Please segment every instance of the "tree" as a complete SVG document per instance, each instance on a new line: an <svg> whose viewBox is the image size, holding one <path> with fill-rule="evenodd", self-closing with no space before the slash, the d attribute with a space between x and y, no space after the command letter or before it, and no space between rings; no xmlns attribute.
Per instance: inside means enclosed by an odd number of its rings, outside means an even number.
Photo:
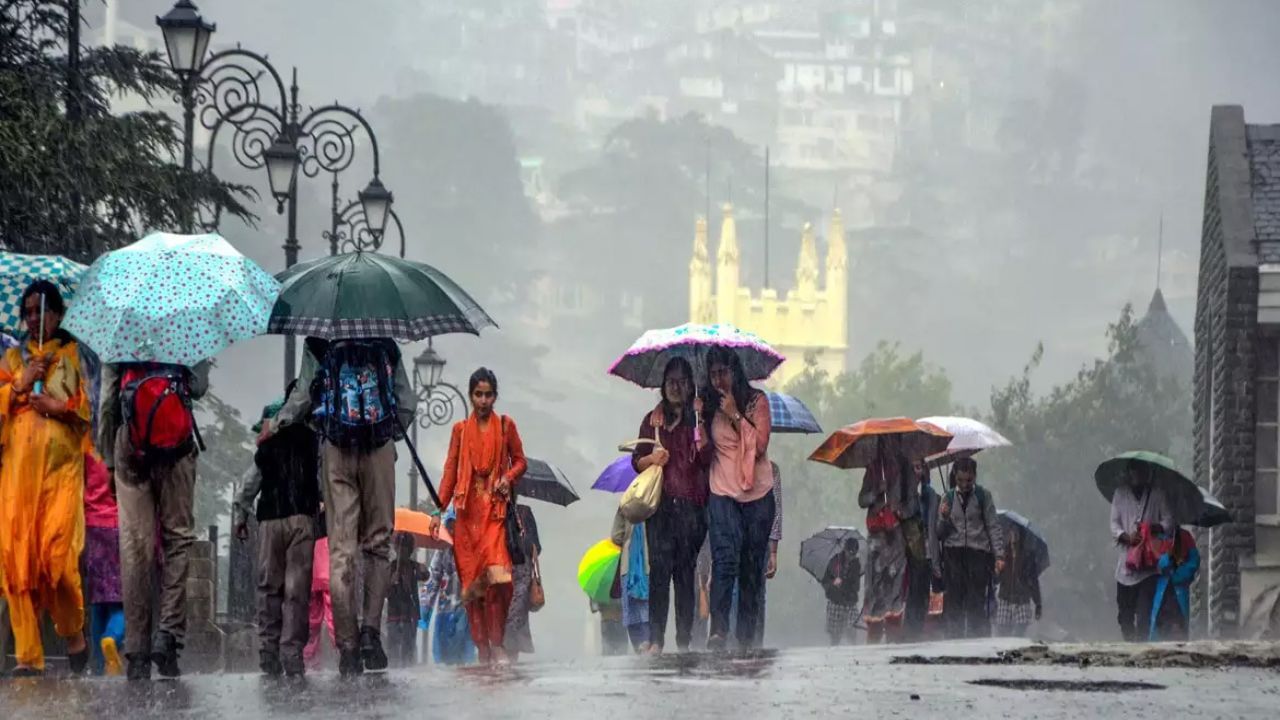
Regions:
<svg viewBox="0 0 1280 720"><path fill-rule="evenodd" d="M121 46L77 49L78 71L65 52L72 22L66 2L46 0L0 0L0 245L11 251L62 254L83 261L132 241L149 229L180 229L198 205L220 205L227 212L246 221L253 217L242 202L253 193L247 188L221 182L208 171L188 172L171 162L180 149L180 134L172 118L153 110L116 114L110 109L113 98L129 96L148 102L173 96L179 83L160 54Z"/></svg>
<svg viewBox="0 0 1280 720"><path fill-rule="evenodd" d="M229 515L231 493L253 461L255 446L253 437L237 409L229 405L211 391L198 404L200 427L206 450L199 456L195 506L196 528L202 529L214 524L222 526L221 519Z"/></svg>
<svg viewBox="0 0 1280 720"><path fill-rule="evenodd" d="M1192 413L1189 381L1161 375L1141 350L1132 310L1127 306L1108 330L1108 356L1080 369L1074 379L1038 396L1031 390L1031 376L1044 355L1038 348L1022 374L992 392L990 423L1012 440L1014 447L979 455L981 481L993 487L998 505L1024 514L1040 526L1051 546L1052 567L1043 578L1047 617L1071 632L1086 638L1115 636L1111 624L1098 622L1098 612L1114 595L1113 573L1118 556L1109 535L1107 505L1093 482L1092 471L1101 461L1127 450L1146 449L1170 455L1181 468L1190 469Z"/></svg>
<svg viewBox="0 0 1280 720"><path fill-rule="evenodd" d="M770 445L770 457L779 465L784 485L784 538L779 553L783 560L777 579L770 585L769 604L776 608L789 608L786 613L773 612L771 627L790 638L821 641L824 626L813 619L823 617L824 599L818 584L791 559L799 556L800 542L828 525L864 527L865 513L857 507L856 494L862 478L862 471L844 471L807 461L808 454L817 446L821 438L774 435ZM805 371L788 385L787 391L809 406L826 432L868 417L903 416L918 417L949 413L954 406L949 379L941 368L927 361L921 352L906 355L899 344L881 342L856 368L833 378L810 357Z"/></svg>

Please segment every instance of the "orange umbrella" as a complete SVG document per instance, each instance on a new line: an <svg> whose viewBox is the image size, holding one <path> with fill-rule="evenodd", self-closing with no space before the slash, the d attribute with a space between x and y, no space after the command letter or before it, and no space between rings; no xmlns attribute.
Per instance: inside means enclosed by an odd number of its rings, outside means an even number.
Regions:
<svg viewBox="0 0 1280 720"><path fill-rule="evenodd" d="M443 549L451 547L453 543L450 533L442 525L439 529L437 534L433 535L430 529L431 519L428 514L406 508L396 508L394 528L396 532L406 532L414 537L416 547L430 549Z"/></svg>
<svg viewBox="0 0 1280 720"><path fill-rule="evenodd" d="M842 428L834 433L810 455L809 460L829 464L842 469L865 468L875 460L882 449L901 452L910 460L921 459L946 450L952 438L951 434L934 425L904 417L883 419L867 419Z"/></svg>

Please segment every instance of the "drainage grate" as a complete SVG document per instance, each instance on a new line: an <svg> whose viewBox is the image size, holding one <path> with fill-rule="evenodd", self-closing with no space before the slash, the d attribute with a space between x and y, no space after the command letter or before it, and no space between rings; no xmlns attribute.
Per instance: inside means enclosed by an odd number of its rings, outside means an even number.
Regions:
<svg viewBox="0 0 1280 720"><path fill-rule="evenodd" d="M974 685L1028 691L1055 691L1112 693L1148 690L1163 690L1165 686L1152 683L1133 681L1083 681L1032 679L979 679L968 682Z"/></svg>

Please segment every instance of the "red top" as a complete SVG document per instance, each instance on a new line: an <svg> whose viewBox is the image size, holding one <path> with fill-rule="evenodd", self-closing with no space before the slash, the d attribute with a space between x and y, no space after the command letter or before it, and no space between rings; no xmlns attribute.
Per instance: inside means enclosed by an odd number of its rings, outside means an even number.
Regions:
<svg viewBox="0 0 1280 720"><path fill-rule="evenodd" d="M104 463L93 452L85 453L85 485L84 498L86 527L118 528L118 508L116 500L111 491L109 473Z"/></svg>
<svg viewBox="0 0 1280 720"><path fill-rule="evenodd" d="M664 495L689 501L699 506L705 505L710 495L708 475L712 450L709 445L700 452L695 448L695 426L682 424L669 431L665 427L661 428L659 439L662 445L669 452L669 459L663 470L662 490ZM654 438L654 428L650 421L651 414L647 412L641 422L638 437L644 439ZM638 468L639 461L651 453L654 446L646 443L638 446L633 454L632 468Z"/></svg>

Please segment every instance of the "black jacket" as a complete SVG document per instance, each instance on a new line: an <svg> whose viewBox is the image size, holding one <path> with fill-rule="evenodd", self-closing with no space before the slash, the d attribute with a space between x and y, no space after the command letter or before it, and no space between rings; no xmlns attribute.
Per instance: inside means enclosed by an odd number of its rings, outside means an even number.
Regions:
<svg viewBox="0 0 1280 720"><path fill-rule="evenodd" d="M296 515L314 516L318 515L321 499L319 480L319 445L317 435L303 424L285 426L260 446L255 456L255 463L263 479L256 510L257 521L281 519Z"/></svg>

